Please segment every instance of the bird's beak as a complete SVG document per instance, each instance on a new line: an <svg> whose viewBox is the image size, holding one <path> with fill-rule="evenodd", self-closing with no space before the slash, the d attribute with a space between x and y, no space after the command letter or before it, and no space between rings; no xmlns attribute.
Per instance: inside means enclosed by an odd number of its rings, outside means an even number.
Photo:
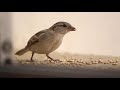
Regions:
<svg viewBox="0 0 120 90"><path fill-rule="evenodd" d="M76 28L71 26L69 29L69 31L76 31Z"/></svg>

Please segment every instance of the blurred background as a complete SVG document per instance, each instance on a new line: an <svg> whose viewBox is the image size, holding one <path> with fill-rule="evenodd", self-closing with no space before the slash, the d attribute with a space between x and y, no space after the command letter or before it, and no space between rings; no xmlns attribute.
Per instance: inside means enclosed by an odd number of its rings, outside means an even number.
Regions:
<svg viewBox="0 0 120 90"><path fill-rule="evenodd" d="M68 22L76 28L76 30L77 31L68 33L64 38L62 45L55 51L58 52L67 52L71 53L88 54L105 55L120 56L120 34L120 13L118 12L13 12L9 13L5 12L7 13L1 13L0 16L0 21L4 20L4 26L6 26L6 29L5 27L3 28L2 22L1 25L1 32L0 32L4 37L8 35L8 36L12 35L14 49L17 50L18 50L25 47L27 43L31 36L40 31L48 28L55 23L59 21L64 21ZM9 31L2 31L2 29L5 29ZM11 32L12 29L12 34ZM5 32L5 36L4 34Z"/></svg>
<svg viewBox="0 0 120 90"><path fill-rule="evenodd" d="M15 50L19 50L25 47L29 39L36 33L40 31L48 28L55 23L59 21L64 21L69 23L77 29L75 30L77 31L68 33L64 38L62 45L55 51L58 52L66 52L71 53L86 54L105 55L120 56L120 13L118 12L12 12L11 15L12 35L13 45Z"/></svg>
<svg viewBox="0 0 120 90"><path fill-rule="evenodd" d="M5 77L5 76L10 77L10 76L17 77L33 77L30 75L37 75L41 78L41 75L45 76L53 76L80 77L120 77L120 43L119 39L120 37L120 13L118 12L0 12L0 76ZM20 57L14 54L17 51L25 47L29 39L36 33L42 30L46 29L50 27L54 24L60 21L64 21L69 23L76 28L76 32L71 32L65 35L62 45L54 52L50 54L51 57L55 59L59 59L58 62L50 62L45 55L43 55L35 54L34 58L34 62L30 62L31 52L29 52ZM1 66L5 66L3 65L10 65L10 68L9 66L5 67L1 67ZM11 65L19 66L17 67L11 67ZM35 66L39 66L38 68L34 67ZM119 56L117 57L111 57L113 56ZM26 74L28 76L23 76ZM10 73L5 73L5 72L9 72ZM12 75L9 74L11 73Z"/></svg>

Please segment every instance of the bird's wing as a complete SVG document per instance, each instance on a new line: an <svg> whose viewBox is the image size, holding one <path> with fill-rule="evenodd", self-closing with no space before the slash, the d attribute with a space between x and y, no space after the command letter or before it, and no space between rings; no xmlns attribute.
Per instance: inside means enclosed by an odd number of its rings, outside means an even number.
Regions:
<svg viewBox="0 0 120 90"><path fill-rule="evenodd" d="M39 32L32 36L28 42L26 47L29 47L35 44L39 41L39 38L43 35L44 35L46 30L43 30Z"/></svg>

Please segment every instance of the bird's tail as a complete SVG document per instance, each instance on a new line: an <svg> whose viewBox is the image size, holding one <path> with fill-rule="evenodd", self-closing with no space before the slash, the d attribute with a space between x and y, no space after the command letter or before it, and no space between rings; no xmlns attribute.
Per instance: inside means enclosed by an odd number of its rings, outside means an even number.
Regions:
<svg viewBox="0 0 120 90"><path fill-rule="evenodd" d="M23 48L25 49L22 49L15 53L15 55L22 55L28 51L28 48Z"/></svg>

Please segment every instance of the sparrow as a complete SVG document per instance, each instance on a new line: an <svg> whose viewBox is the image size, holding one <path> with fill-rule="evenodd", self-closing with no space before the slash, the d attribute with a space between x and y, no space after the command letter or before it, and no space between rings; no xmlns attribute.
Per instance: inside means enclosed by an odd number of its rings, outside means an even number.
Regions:
<svg viewBox="0 0 120 90"><path fill-rule="evenodd" d="M18 56L22 55L27 52L30 51L32 52L32 55L30 61L33 62L34 60L33 61L33 56L35 53L40 54L45 54L51 61L53 60L54 62L54 59L49 56L49 54L57 49L61 44L63 40L63 38L67 33L71 31L75 31L76 30L75 27L73 27L70 23L62 21L58 22L53 25L49 28L41 31L32 36L29 40L26 46L24 46L26 47L22 49L15 53L15 55L19 55Z"/></svg>

